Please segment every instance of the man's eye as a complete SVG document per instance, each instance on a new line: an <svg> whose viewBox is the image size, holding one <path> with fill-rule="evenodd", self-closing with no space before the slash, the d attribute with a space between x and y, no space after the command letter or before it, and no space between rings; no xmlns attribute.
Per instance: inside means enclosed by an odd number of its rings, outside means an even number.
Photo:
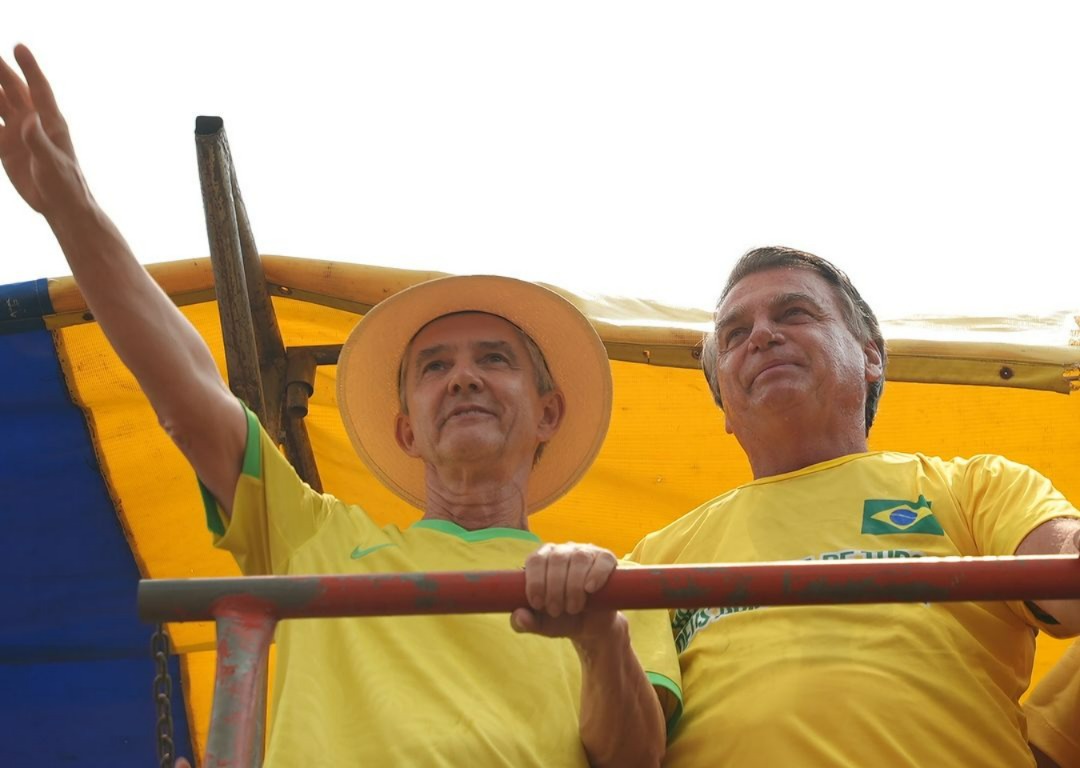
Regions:
<svg viewBox="0 0 1080 768"><path fill-rule="evenodd" d="M440 360L434 360L426 363L422 366L421 371L423 373L435 372L444 370L446 366L445 362Z"/></svg>
<svg viewBox="0 0 1080 768"><path fill-rule="evenodd" d="M747 335L747 328L738 327L731 330L725 335L725 343L728 348L738 343Z"/></svg>
<svg viewBox="0 0 1080 768"><path fill-rule="evenodd" d="M810 315L809 311L802 307L797 306L793 306L786 309L783 314L783 317L787 318L803 316L808 316Z"/></svg>
<svg viewBox="0 0 1080 768"><path fill-rule="evenodd" d="M486 363L493 363L495 364L507 362L506 356L500 353L496 353L489 353L482 358L482 361Z"/></svg>

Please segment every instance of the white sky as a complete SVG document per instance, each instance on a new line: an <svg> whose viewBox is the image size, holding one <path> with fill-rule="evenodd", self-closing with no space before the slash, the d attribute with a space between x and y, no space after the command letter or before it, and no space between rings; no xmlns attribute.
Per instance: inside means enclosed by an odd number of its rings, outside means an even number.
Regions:
<svg viewBox="0 0 1080 768"><path fill-rule="evenodd" d="M92 188L145 263L201 256L207 251L192 134L197 113L223 116L260 251L454 272L497 272L542 280L583 292L631 295L709 308L732 261L749 246L779 243L815 251L846 269L881 315L1046 313L1080 307L1080 148L1080 7L1070 3L914 2L484 2L228 3L38 2L6 5L0 39L6 59L16 41L29 43L51 77ZM0 187L0 284L68 273L45 225L6 186Z"/></svg>

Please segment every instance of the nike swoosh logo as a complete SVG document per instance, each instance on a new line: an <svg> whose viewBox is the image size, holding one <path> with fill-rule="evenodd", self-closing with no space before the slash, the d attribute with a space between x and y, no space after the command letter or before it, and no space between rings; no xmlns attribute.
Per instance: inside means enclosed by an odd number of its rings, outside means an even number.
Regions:
<svg viewBox="0 0 1080 768"><path fill-rule="evenodd" d="M356 547L351 554L351 559L359 559L375 551L386 547L397 546L396 544L390 543L381 544L366 548Z"/></svg>

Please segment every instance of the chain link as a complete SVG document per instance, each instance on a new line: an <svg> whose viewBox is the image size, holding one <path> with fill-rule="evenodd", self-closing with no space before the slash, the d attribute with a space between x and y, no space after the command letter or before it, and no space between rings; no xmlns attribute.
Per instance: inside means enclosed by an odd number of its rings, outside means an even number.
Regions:
<svg viewBox="0 0 1080 768"><path fill-rule="evenodd" d="M159 768L173 768L175 757L175 748L173 738L173 724L171 708L172 680L168 669L169 639L162 624L158 624L152 637L151 648L156 670L153 685L153 691L157 715L156 728Z"/></svg>

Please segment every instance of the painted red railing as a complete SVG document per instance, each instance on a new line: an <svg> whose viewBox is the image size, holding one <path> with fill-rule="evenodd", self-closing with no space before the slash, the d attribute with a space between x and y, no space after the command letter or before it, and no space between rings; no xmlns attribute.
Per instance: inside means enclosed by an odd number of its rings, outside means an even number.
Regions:
<svg viewBox="0 0 1080 768"><path fill-rule="evenodd" d="M138 587L139 615L149 622L215 620L217 628L217 671L205 767L253 768L261 757L263 693L257 689L277 620L295 618L452 613L507 612L526 605L523 571L408 573L344 576L296 576L177 580L143 580ZM589 606L620 609L918 602L1080 599L1080 559L1073 555L1028 557L821 561L628 568L616 571L604 588L589 598Z"/></svg>

